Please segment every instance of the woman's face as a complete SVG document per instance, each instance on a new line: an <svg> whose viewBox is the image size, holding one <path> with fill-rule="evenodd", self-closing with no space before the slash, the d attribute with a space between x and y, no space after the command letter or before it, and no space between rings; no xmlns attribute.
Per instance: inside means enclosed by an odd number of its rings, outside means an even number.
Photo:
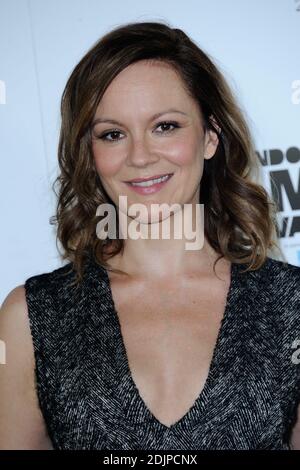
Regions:
<svg viewBox="0 0 300 470"><path fill-rule="evenodd" d="M127 196L127 206L136 203L142 203L151 211L150 204L177 204L199 203L199 184L202 177L204 158L210 158L214 155L218 142L216 134L211 131L204 133L202 119L197 102L188 95L179 76L168 63L140 61L129 66L119 73L106 90L99 104L94 117L92 132L92 146L96 170L107 193L116 205L119 206L119 195ZM167 181L142 187L128 184L128 180L173 174ZM143 222L142 217L138 221Z"/></svg>

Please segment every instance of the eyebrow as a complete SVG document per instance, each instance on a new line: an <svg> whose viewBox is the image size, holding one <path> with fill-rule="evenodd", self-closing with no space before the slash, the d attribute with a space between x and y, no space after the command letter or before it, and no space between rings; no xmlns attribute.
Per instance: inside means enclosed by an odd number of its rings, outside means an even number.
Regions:
<svg viewBox="0 0 300 470"><path fill-rule="evenodd" d="M101 118L96 118L92 123L92 127L99 123L109 123L121 126L123 126L123 124L116 120L107 117L103 117ZM170 108L170 109L157 113L152 116L151 121L152 121L161 116L168 113L178 113L187 116L187 113L184 112L173 108Z"/></svg>

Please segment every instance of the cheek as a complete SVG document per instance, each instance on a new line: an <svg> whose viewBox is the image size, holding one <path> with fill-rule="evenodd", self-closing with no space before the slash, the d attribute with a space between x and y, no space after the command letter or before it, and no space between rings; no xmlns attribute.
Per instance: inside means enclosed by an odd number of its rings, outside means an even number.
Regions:
<svg viewBox="0 0 300 470"><path fill-rule="evenodd" d="M201 157L201 148L198 141L194 138L187 138L184 140L180 140L170 146L168 150L169 159L173 161L175 165L176 164L180 166L193 166L199 164Z"/></svg>
<svg viewBox="0 0 300 470"><path fill-rule="evenodd" d="M116 156L113 152L106 151L104 152L99 150L95 144L93 147L93 154L95 166L97 173L103 177L109 177L113 176L118 173L121 167L121 159Z"/></svg>

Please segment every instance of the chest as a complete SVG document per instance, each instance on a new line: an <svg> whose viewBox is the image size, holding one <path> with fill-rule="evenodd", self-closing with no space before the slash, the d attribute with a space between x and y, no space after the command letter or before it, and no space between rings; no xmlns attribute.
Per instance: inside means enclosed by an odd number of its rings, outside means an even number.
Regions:
<svg viewBox="0 0 300 470"><path fill-rule="evenodd" d="M208 375L211 361L224 313L229 285L228 281L214 281L205 278L202 283L196 280L183 284L169 284L164 287L154 284L148 285L136 283L129 284L111 283L111 289L124 343L128 363L132 377L144 402L158 420L167 425L176 421L190 408L203 388Z"/></svg>

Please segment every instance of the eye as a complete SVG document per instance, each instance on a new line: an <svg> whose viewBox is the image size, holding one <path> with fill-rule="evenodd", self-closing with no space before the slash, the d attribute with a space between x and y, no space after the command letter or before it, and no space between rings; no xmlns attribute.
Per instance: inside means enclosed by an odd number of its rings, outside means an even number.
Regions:
<svg viewBox="0 0 300 470"><path fill-rule="evenodd" d="M163 132L162 133L168 132L172 131L171 132L175 130L175 129L180 127L177 122L173 121L162 121L164 122L160 122L157 127L162 127L160 126L167 127L173 126L173 129L166 130Z"/></svg>
<svg viewBox="0 0 300 470"><path fill-rule="evenodd" d="M114 135L119 134L121 133L117 130L112 130L108 132L106 132L100 136L99 135L99 139L106 141L114 142L115 141L120 140L118 139L112 139L106 138L110 135Z"/></svg>

